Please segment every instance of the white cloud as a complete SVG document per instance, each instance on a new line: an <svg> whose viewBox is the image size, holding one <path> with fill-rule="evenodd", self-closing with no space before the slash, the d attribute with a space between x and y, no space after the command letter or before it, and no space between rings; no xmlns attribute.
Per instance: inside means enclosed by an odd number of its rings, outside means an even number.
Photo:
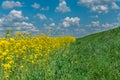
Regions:
<svg viewBox="0 0 120 80"><path fill-rule="evenodd" d="M5 30L6 27L11 27L15 30L25 31L23 32L28 31L29 31L33 32L34 30L34 32L37 31L38 31L35 26L31 23L26 22L27 19L28 21L28 17L24 17L22 13L22 11L12 10L11 10L8 15L6 15L1 18L0 19L0 30Z"/></svg>
<svg viewBox="0 0 120 80"><path fill-rule="evenodd" d="M36 3L32 4L31 6L36 9L40 9L42 11L47 11L51 8L49 6L45 7L41 7L40 4Z"/></svg>
<svg viewBox="0 0 120 80"><path fill-rule="evenodd" d="M89 27L99 27L100 26L100 22L98 21L92 21L91 23L86 26Z"/></svg>
<svg viewBox="0 0 120 80"><path fill-rule="evenodd" d="M100 22L98 21L92 21L92 26L94 27L98 27L100 24Z"/></svg>
<svg viewBox="0 0 120 80"><path fill-rule="evenodd" d="M71 17L66 17L63 21L62 23L64 27L77 26L81 25L80 24L80 18L76 17L73 17L69 18Z"/></svg>
<svg viewBox="0 0 120 80"><path fill-rule="evenodd" d="M97 6L92 6L91 10L95 12L102 13L103 12L107 13L108 12L108 8L107 5L95 5Z"/></svg>
<svg viewBox="0 0 120 80"><path fill-rule="evenodd" d="M108 28L106 27L111 27L112 25L113 24L106 23L101 25L103 26L101 27Z"/></svg>
<svg viewBox="0 0 120 80"><path fill-rule="evenodd" d="M16 21L28 20L28 17L24 17L22 14L22 11L12 10L11 10L8 15L5 15L5 16L1 18L0 23L1 21L1 27L2 25L7 26L13 26L13 24L12 23Z"/></svg>
<svg viewBox="0 0 120 80"><path fill-rule="evenodd" d="M40 5L36 3L35 2L32 6L32 7L37 9L40 8Z"/></svg>
<svg viewBox="0 0 120 80"><path fill-rule="evenodd" d="M78 4L81 5L85 5L89 6L94 5L107 4L112 2L116 0L79 0Z"/></svg>
<svg viewBox="0 0 120 80"><path fill-rule="evenodd" d="M3 20L4 19L0 19L0 26L2 26Z"/></svg>
<svg viewBox="0 0 120 80"><path fill-rule="evenodd" d="M12 10L11 10L8 15L6 15L3 17L2 17L0 21L4 22L1 24L6 23L10 23L14 21L18 21L19 19L19 21L23 20L28 19L28 17L24 17L22 14L22 11Z"/></svg>
<svg viewBox="0 0 120 80"><path fill-rule="evenodd" d="M118 26L118 23L105 23L101 25L101 27L106 28L113 28Z"/></svg>
<svg viewBox="0 0 120 80"><path fill-rule="evenodd" d="M106 23L101 23L98 21L93 21L89 24L85 26L94 30L101 30L113 28L118 26L118 23L116 22L111 23L105 22Z"/></svg>
<svg viewBox="0 0 120 80"><path fill-rule="evenodd" d="M15 23L14 24L14 25L20 27L25 28L33 28L34 27L32 23L22 22L17 22ZM26 26L27 26L28 27L26 27Z"/></svg>
<svg viewBox="0 0 120 80"><path fill-rule="evenodd" d="M0 19L1 27L2 25L6 26L4 25L8 26L12 26L13 24L12 23L16 21L28 20L28 17L24 17L22 14L22 11L12 10L11 10L8 15L6 15Z"/></svg>
<svg viewBox="0 0 120 80"><path fill-rule="evenodd" d="M55 26L55 23L51 23L50 26Z"/></svg>
<svg viewBox="0 0 120 80"><path fill-rule="evenodd" d="M89 8L90 8L91 11L101 13L106 13L110 11L111 9L114 10L119 9L119 7L116 3L117 0L79 0L78 4L81 6L85 6ZM111 6L112 6L112 7L111 8Z"/></svg>
<svg viewBox="0 0 120 80"><path fill-rule="evenodd" d="M35 32L33 31L38 31L32 23L28 23L23 21L24 22L16 22L15 21L14 26L16 26L16 30L19 30L25 32L30 31Z"/></svg>
<svg viewBox="0 0 120 80"><path fill-rule="evenodd" d="M55 11L58 12L64 13L68 12L72 11L71 10L67 5L66 1L62 0L61 0L58 6L58 8L57 6Z"/></svg>
<svg viewBox="0 0 120 80"><path fill-rule="evenodd" d="M88 30L87 34L96 33L107 30L118 27L119 24L116 22L111 23L107 22L102 23L101 21L101 23L98 21L92 21L91 23L85 26L86 28L86 30Z"/></svg>
<svg viewBox="0 0 120 80"><path fill-rule="evenodd" d="M29 17L25 17L22 15L22 11L13 10L12 9L7 17L12 20L17 20L15 19L23 20L27 20L28 18Z"/></svg>
<svg viewBox="0 0 120 80"><path fill-rule="evenodd" d="M112 2L112 9L120 9L120 7L114 2Z"/></svg>
<svg viewBox="0 0 120 80"><path fill-rule="evenodd" d="M53 28L50 27L54 27L54 30L56 25L53 21L52 23L48 24L43 24L45 30L49 30ZM57 26L58 26L58 25L57 24Z"/></svg>
<svg viewBox="0 0 120 80"><path fill-rule="evenodd" d="M78 4L81 5L87 5L88 6L95 2L95 0L79 0Z"/></svg>
<svg viewBox="0 0 120 80"><path fill-rule="evenodd" d="M22 7L22 4L18 1L14 2L16 1L5 1L2 3L2 7L5 9L7 9L17 7Z"/></svg>
<svg viewBox="0 0 120 80"><path fill-rule="evenodd" d="M43 14L37 14L36 16L40 18L42 20L47 20L47 17Z"/></svg>

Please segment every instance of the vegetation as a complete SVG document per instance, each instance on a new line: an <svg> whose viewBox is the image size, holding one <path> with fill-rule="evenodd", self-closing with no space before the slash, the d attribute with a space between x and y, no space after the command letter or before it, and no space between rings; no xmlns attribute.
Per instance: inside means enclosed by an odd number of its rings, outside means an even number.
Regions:
<svg viewBox="0 0 120 80"><path fill-rule="evenodd" d="M19 32L12 37L11 37L9 33L10 32L8 29L6 36L7 34L6 38L1 38L0 41L0 80L45 80L49 79L54 80L61 78L61 79L66 77L64 76L63 78L62 73L63 71L63 74L65 70L66 73L66 70L64 69L62 69L63 62L65 58L68 53L69 55L69 51L65 51L69 46L71 42L75 42L76 39L75 38L70 36L58 37L51 37L43 35L39 36L28 36L30 35L25 33L23 34L22 34ZM68 74L64 74L65 75L69 76L68 75ZM68 68L67 71L69 71ZM65 63L67 63L66 61ZM63 61L62 60L63 58Z"/></svg>
<svg viewBox="0 0 120 80"><path fill-rule="evenodd" d="M90 35L82 38L77 39L76 46L77 46L75 51L77 54L79 61L79 65L77 69L78 69L78 73L76 73L77 78L73 80L119 80L120 78L120 63L119 65L120 61L120 27L118 27L118 28L107 31L102 32L95 34Z"/></svg>
<svg viewBox="0 0 120 80"><path fill-rule="evenodd" d="M118 28L107 31L102 32L86 36L86 37L75 39L76 38L70 36L58 37L51 37L43 35L39 36L32 36L32 37L26 34L17 33L13 38L9 37L6 39L1 38L0 41L0 80L119 80L120 78L120 31L120 27L118 27Z"/></svg>

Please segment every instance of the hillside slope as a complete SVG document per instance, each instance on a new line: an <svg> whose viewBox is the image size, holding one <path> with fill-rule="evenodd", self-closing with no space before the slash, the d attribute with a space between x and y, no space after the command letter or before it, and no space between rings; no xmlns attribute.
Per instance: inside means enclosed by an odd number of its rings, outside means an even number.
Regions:
<svg viewBox="0 0 120 80"><path fill-rule="evenodd" d="M81 38L77 39L76 45L75 52L76 53L78 57L79 63L77 66L77 72L74 72L75 77L76 76L75 80L119 80L120 78L120 27L110 30L94 34Z"/></svg>

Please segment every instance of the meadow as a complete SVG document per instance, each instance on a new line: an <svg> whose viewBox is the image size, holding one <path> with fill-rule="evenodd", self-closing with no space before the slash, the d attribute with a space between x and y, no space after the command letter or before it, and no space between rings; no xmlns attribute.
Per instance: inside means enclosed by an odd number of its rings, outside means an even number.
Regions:
<svg viewBox="0 0 120 80"><path fill-rule="evenodd" d="M75 42L76 40L75 38L70 36L58 37L50 37L43 34L40 36L31 36L26 33L22 34L21 32L16 33L13 37L10 37L9 30L7 34L6 33L6 38L1 38L0 41L0 80L47 80L66 79L64 78L69 79L71 78L69 70L71 65L71 61L68 60L71 59L67 56L71 54L70 53L68 49L70 44ZM64 67L61 66L64 65Z"/></svg>
<svg viewBox="0 0 120 80"><path fill-rule="evenodd" d="M26 34L22 34L19 32L11 38L9 34L8 37L0 39L0 80L119 80L120 78L120 31L120 27L106 31L90 35L81 38L77 38L70 36L66 36L52 37L44 35L38 36L32 36L32 37Z"/></svg>

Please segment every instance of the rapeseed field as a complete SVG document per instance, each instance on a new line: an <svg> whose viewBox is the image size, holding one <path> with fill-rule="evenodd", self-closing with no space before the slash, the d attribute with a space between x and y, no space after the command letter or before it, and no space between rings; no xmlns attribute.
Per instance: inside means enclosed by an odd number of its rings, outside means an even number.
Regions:
<svg viewBox="0 0 120 80"><path fill-rule="evenodd" d="M0 41L0 80L53 80L60 79L60 78L62 74L59 73L59 71L61 68L61 61L63 65L64 65L61 59L67 59L67 55L69 55L69 50L68 48L70 44L75 42L76 40L76 38L71 36L55 37L52 37L44 35L44 34L40 36L35 36L35 35L30 37L30 36L20 33L22 32L17 32L13 37L10 37L10 33L9 35L8 33L6 38L1 38ZM67 73L68 75L68 72L64 72L62 73ZM67 70L67 65L66 68ZM68 66L70 66L69 64ZM59 74L61 75L58 75Z"/></svg>

